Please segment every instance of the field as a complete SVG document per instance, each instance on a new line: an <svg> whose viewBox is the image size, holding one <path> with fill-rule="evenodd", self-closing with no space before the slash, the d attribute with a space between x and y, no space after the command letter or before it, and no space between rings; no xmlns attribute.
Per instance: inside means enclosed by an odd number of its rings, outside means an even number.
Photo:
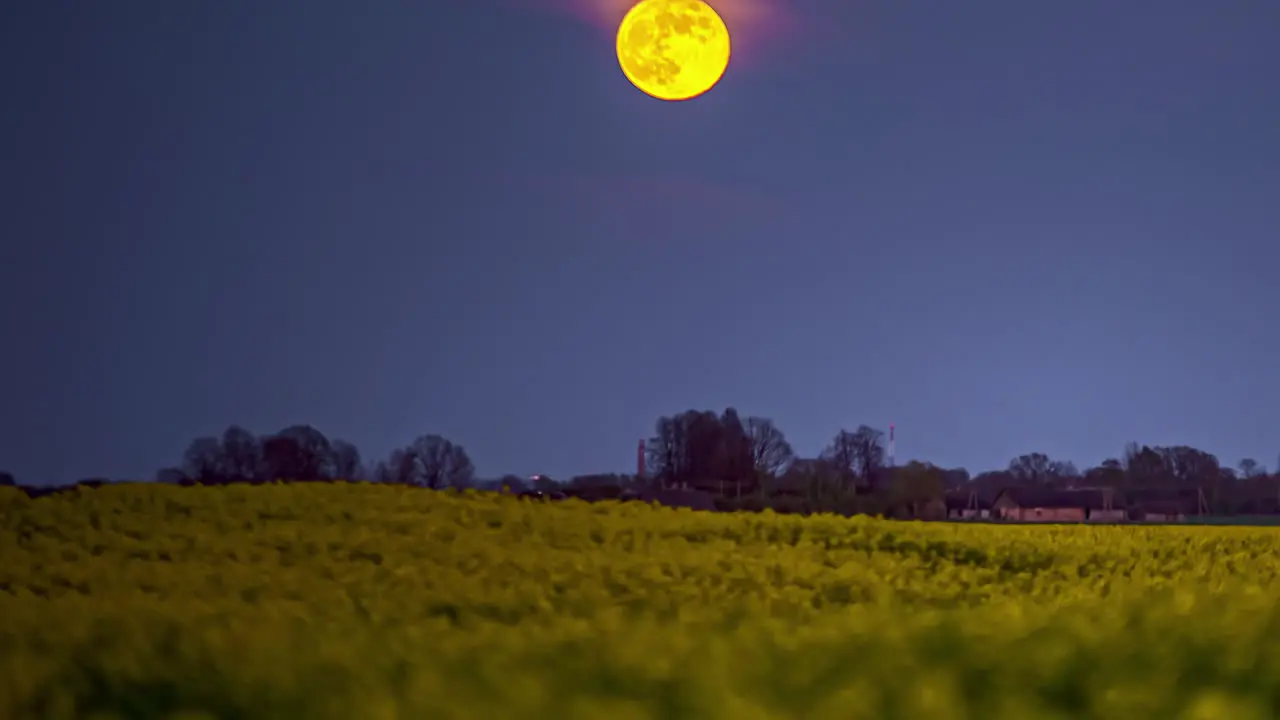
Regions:
<svg viewBox="0 0 1280 720"><path fill-rule="evenodd" d="M493 495L457 495L386 486L317 484L199 488L133 485L34 499L0 487L0 718L293 718L349 720L396 718L558 718L766 720L1118 718L1255 719L1274 717L1280 705L1280 529L1225 527L1049 527L903 523L876 520L677 511L636 504L537 503Z"/></svg>

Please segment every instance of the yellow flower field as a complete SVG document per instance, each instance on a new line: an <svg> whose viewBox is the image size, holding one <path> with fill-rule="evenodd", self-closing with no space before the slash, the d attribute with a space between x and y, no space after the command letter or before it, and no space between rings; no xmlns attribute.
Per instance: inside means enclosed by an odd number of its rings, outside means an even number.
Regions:
<svg viewBox="0 0 1280 720"><path fill-rule="evenodd" d="M635 504L535 503L498 495L458 495L361 483L205 488L141 485L107 487L36 500L0 487L0 718L494 719L555 718L766 720L1118 718L1254 719L1280 715L1280 530L1230 527L1053 527L935 524L764 514L702 514Z"/></svg>

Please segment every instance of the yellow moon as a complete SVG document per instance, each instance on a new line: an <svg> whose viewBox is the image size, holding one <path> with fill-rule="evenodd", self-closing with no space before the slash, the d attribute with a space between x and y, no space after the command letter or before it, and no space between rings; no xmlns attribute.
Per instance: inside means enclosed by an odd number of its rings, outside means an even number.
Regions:
<svg viewBox="0 0 1280 720"><path fill-rule="evenodd" d="M618 31L616 45L618 59L624 74L636 87L655 98L671 101L685 100L701 95L718 83L728 66L730 55L730 36L724 21L711 6L702 0L640 0L623 18Z"/></svg>

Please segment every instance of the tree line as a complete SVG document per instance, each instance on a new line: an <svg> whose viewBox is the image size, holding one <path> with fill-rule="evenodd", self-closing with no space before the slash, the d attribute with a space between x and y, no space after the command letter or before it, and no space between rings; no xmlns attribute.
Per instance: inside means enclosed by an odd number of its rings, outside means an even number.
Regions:
<svg viewBox="0 0 1280 720"><path fill-rule="evenodd" d="M391 452L388 458L367 464L355 444L342 439L331 439L311 425L295 425L266 436L256 436L240 426L232 425L218 437L201 437L190 442L178 465L159 470L156 479L161 482L199 484L223 484L235 482L361 480L420 486L435 489L471 487L475 479L474 464L463 447L435 434L426 434Z"/></svg>
<svg viewBox="0 0 1280 720"><path fill-rule="evenodd" d="M1215 455L1189 446L1156 446L1130 442L1119 456L1080 471L1071 461L1051 459L1046 453L1030 452L1011 459L1005 467L972 475L966 468L945 468L918 459L890 468L886 452L884 431L866 425L837 431L820 453L810 458L799 458L783 433L769 418L742 417L731 407L722 413L692 410L658 419L654 437L647 443L646 454L655 479L664 485L694 488L737 500L738 507L766 506L789 509L918 516L922 507L950 492L992 498L1005 487L1034 486L1048 489L1111 488L1133 498L1197 498L1215 514L1280 513L1280 474L1270 475L1261 463L1247 457L1233 467L1222 464Z"/></svg>
<svg viewBox="0 0 1280 720"><path fill-rule="evenodd" d="M646 472L582 475L559 482L544 476L523 477L511 475L485 482L478 482L472 460L463 446L437 434L424 434L376 461L368 462L352 442L329 437L311 425L295 425L267 435L257 435L235 424L218 435L192 439L177 463L155 473L158 482L207 485L260 482L345 480L400 484L435 489L476 487L517 491L616 488L637 491L680 489L708 493L725 509L773 508L779 510L914 515L929 501L959 490L990 497L1007 486L1031 485L1052 488L1108 487L1134 495L1196 491L1215 513L1280 512L1280 474L1272 475L1256 460L1245 458L1233 467L1223 465L1214 455L1188 446L1161 447L1129 443L1121 455L1081 471L1072 463L1036 451L1015 457L1003 468L972 475L965 468L944 468L918 459L891 468L882 430L867 425L838 430L818 454L800 457L779 427L769 417L742 416L732 407L721 412L690 410L658 418L652 435L642 446ZM17 484L13 475L0 472L0 484Z"/></svg>

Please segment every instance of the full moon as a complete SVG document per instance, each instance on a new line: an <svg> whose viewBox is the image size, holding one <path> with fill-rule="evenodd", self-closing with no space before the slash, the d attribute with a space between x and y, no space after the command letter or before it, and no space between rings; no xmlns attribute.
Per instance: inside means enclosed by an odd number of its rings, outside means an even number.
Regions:
<svg viewBox="0 0 1280 720"><path fill-rule="evenodd" d="M730 37L725 23L713 8L702 0L641 0L623 18L618 31L616 45L618 59L624 74L636 87L655 98L671 101L685 100L701 95L718 83L727 68L730 56Z"/></svg>

